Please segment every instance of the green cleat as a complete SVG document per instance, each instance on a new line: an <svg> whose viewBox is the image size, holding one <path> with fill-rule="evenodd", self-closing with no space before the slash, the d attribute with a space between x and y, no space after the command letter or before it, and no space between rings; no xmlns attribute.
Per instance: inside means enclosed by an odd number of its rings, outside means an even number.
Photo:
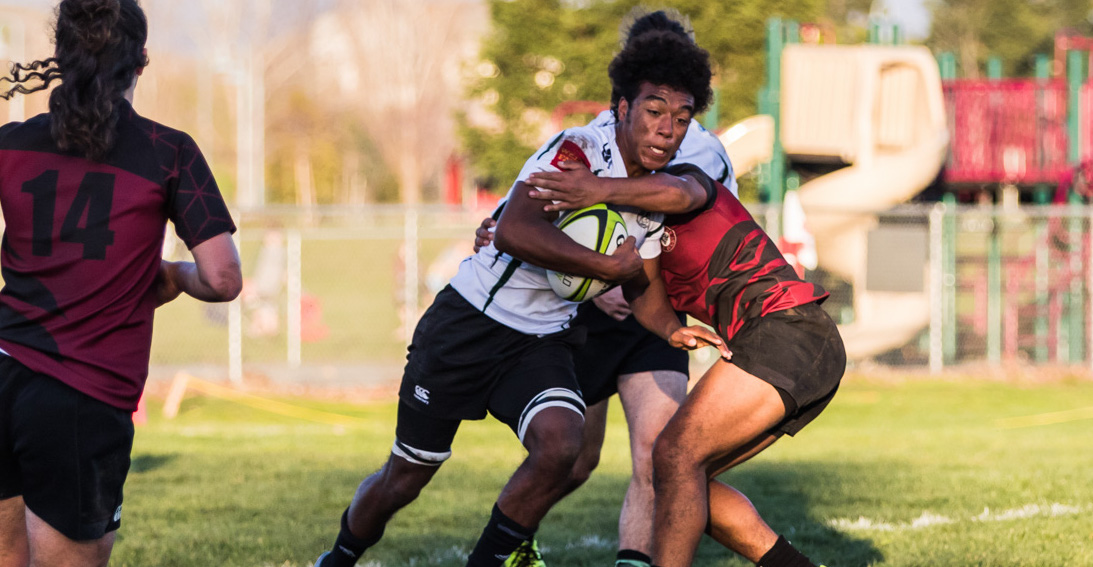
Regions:
<svg viewBox="0 0 1093 567"><path fill-rule="evenodd" d="M534 538L523 542L519 546L504 563L502 567L546 567L546 563L543 560L536 541Z"/></svg>

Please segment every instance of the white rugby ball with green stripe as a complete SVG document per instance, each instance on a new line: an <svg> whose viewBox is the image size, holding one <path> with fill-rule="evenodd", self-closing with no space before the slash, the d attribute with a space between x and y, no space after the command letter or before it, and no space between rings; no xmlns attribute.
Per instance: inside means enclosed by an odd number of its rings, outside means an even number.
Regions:
<svg viewBox="0 0 1093 567"><path fill-rule="evenodd" d="M573 211L564 216L557 226L577 243L603 254L611 255L628 236L627 226L621 215L604 204L599 204ZM575 302L581 302L591 299L608 290L611 286L603 281L547 270L547 279L554 292L563 299Z"/></svg>

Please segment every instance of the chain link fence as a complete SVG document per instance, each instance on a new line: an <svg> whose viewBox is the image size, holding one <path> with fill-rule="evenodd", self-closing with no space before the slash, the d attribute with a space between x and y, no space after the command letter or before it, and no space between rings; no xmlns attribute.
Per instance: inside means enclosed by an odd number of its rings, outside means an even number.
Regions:
<svg viewBox="0 0 1093 567"><path fill-rule="evenodd" d="M818 266L803 273L832 293L824 307L840 325L852 363L868 361L884 365L925 367L937 372L952 364L1021 362L1044 365L1089 365L1093 354L1090 227L1092 211L1084 206L1038 206L1034 207L929 203L904 206L884 212L809 211L808 215L836 215L840 222L822 224L843 227L831 234L815 235ZM169 375L182 369L207 377L240 381L246 376L319 385L346 385L398 379L408 341L417 318L472 249L473 232L485 213L442 207L371 207L356 209L269 209L240 215L237 238L244 264L245 288L240 298L229 304L204 304L184 297L157 312L152 361L152 377ZM758 205L751 210L762 225L780 221L778 212ZM186 257L183 246L168 243L168 256ZM710 353L696 353L695 364L709 364Z"/></svg>

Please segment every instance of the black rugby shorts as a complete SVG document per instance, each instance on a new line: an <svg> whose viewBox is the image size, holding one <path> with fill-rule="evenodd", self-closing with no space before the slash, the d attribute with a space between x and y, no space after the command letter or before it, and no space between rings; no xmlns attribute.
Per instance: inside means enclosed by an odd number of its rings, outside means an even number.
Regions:
<svg viewBox="0 0 1093 567"><path fill-rule="evenodd" d="M777 429L786 434L793 435L818 416L829 403L837 390L846 366L845 350L836 325L817 303L813 302L746 321L726 344L733 353L731 363L777 388L785 403L787 416Z"/></svg>
<svg viewBox="0 0 1093 567"><path fill-rule="evenodd" d="M560 399L576 411L584 412L573 367L573 349L583 344L584 330L576 328L541 336L524 334L495 321L470 304L449 285L438 294L419 322L410 345L399 395L402 402L416 413L440 420L484 419L488 412L520 434L529 407L538 404L551 404ZM567 394L576 399L563 399Z"/></svg>
<svg viewBox="0 0 1093 567"><path fill-rule="evenodd" d="M0 354L0 499L22 496L27 507L52 527L72 540L97 540L120 526L123 487L129 468L134 433L131 414L90 397L49 376L33 372L9 356Z"/></svg>
<svg viewBox="0 0 1093 567"><path fill-rule="evenodd" d="M686 351L672 347L667 342L641 326L632 315L621 321L614 320L590 301L580 306L572 325L586 327L588 335L585 346L577 350L574 355L577 379L586 404L592 405L608 398L618 392L618 376L642 372L669 371L681 373L684 381L689 374L689 356ZM680 314L681 324L686 319Z"/></svg>

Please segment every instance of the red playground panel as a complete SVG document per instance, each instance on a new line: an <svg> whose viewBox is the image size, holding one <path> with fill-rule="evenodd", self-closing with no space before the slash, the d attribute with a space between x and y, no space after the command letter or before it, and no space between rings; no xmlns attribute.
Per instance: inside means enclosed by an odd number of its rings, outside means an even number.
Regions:
<svg viewBox="0 0 1093 567"><path fill-rule="evenodd" d="M1058 80L1010 80L953 80L944 82L943 87L950 127L950 156L944 171L945 182L959 184L982 183L1011 183L1022 185L1042 183L1055 184L1067 176L1072 167L1067 161L1067 95L1065 82ZM1084 86L1083 97L1085 116L1090 116L1089 84ZM1089 127L1082 133L1088 136Z"/></svg>

